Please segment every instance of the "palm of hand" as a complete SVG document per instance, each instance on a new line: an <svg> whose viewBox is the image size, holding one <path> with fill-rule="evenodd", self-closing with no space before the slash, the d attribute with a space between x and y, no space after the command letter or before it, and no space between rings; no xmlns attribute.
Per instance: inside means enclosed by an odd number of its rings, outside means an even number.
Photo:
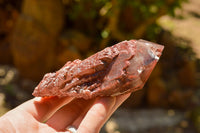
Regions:
<svg viewBox="0 0 200 133"><path fill-rule="evenodd" d="M0 118L0 131L7 133L18 132L27 132L25 133L34 132L46 132L50 133L61 132L65 132L67 127L72 126L76 127L78 133L98 133L103 125L111 115L131 94L127 94L114 97L101 97L89 100L79 99L75 99L67 97L63 98L52 97L46 98L35 98L28 101L10 111Z"/></svg>

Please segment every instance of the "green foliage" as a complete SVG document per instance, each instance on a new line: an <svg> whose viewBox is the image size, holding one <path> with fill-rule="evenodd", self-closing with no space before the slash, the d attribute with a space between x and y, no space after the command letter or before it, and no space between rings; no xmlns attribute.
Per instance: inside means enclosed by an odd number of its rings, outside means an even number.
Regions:
<svg viewBox="0 0 200 133"><path fill-rule="evenodd" d="M126 38L126 36L131 36L137 38L143 38L144 36L148 39L155 39L155 35L158 33L159 29L158 25L156 25L156 20L163 15L168 14L173 16L176 8L181 8L182 3L188 0L92 0L94 1L88 0L71 0L66 6L67 27L74 28L88 34L90 36L105 39L105 36L102 37L102 33L105 33L105 28L107 31L111 31L108 37L112 39L113 31L116 31L125 36L121 38ZM120 38L114 37L120 41Z"/></svg>
<svg viewBox="0 0 200 133"><path fill-rule="evenodd" d="M161 31L162 30L160 26L158 24L154 23L152 25L148 26L145 34L145 37L149 39L149 40L156 41L157 37L157 36Z"/></svg>

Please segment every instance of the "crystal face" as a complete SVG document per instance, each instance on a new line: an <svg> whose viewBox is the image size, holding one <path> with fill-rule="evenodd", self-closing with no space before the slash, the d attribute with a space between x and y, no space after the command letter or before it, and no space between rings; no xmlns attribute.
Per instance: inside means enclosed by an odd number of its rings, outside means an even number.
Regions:
<svg viewBox="0 0 200 133"><path fill-rule="evenodd" d="M67 62L61 69L54 73L47 73L39 84L34 90L33 95L38 97L51 96L56 96L60 97L69 96L88 99L98 96L113 96L135 91L141 89L144 85L147 80L160 57L164 48L164 46L143 40L132 40L128 41L123 41L115 45L108 47L101 51L91 56L84 60L76 60Z"/></svg>

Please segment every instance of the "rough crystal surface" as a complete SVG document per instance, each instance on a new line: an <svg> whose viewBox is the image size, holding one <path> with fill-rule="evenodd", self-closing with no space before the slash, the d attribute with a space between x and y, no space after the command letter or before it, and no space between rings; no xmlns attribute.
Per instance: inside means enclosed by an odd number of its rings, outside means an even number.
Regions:
<svg viewBox="0 0 200 133"><path fill-rule="evenodd" d="M65 64L61 69L54 73L47 73L39 84L34 90L33 95L41 97L46 96L60 96L58 97L71 96L81 98L89 99L98 96L112 96L135 91L142 88L150 75L158 60L161 55L162 51L164 47L160 45L150 42L143 40L132 40L128 41L124 41L110 47L108 47L101 51L93 55L82 61L78 59L72 62L70 61Z"/></svg>

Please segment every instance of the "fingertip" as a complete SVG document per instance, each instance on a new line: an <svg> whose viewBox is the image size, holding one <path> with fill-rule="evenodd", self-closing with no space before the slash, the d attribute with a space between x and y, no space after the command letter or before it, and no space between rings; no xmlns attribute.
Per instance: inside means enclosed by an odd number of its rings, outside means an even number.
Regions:
<svg viewBox="0 0 200 133"><path fill-rule="evenodd" d="M93 105L87 113L84 118L80 124L78 129L77 132L95 132L99 131L102 126L103 126L104 122L108 119L109 115L112 110L112 109L115 105L116 101L116 97L113 97L110 96L106 97L98 97L95 101Z"/></svg>

